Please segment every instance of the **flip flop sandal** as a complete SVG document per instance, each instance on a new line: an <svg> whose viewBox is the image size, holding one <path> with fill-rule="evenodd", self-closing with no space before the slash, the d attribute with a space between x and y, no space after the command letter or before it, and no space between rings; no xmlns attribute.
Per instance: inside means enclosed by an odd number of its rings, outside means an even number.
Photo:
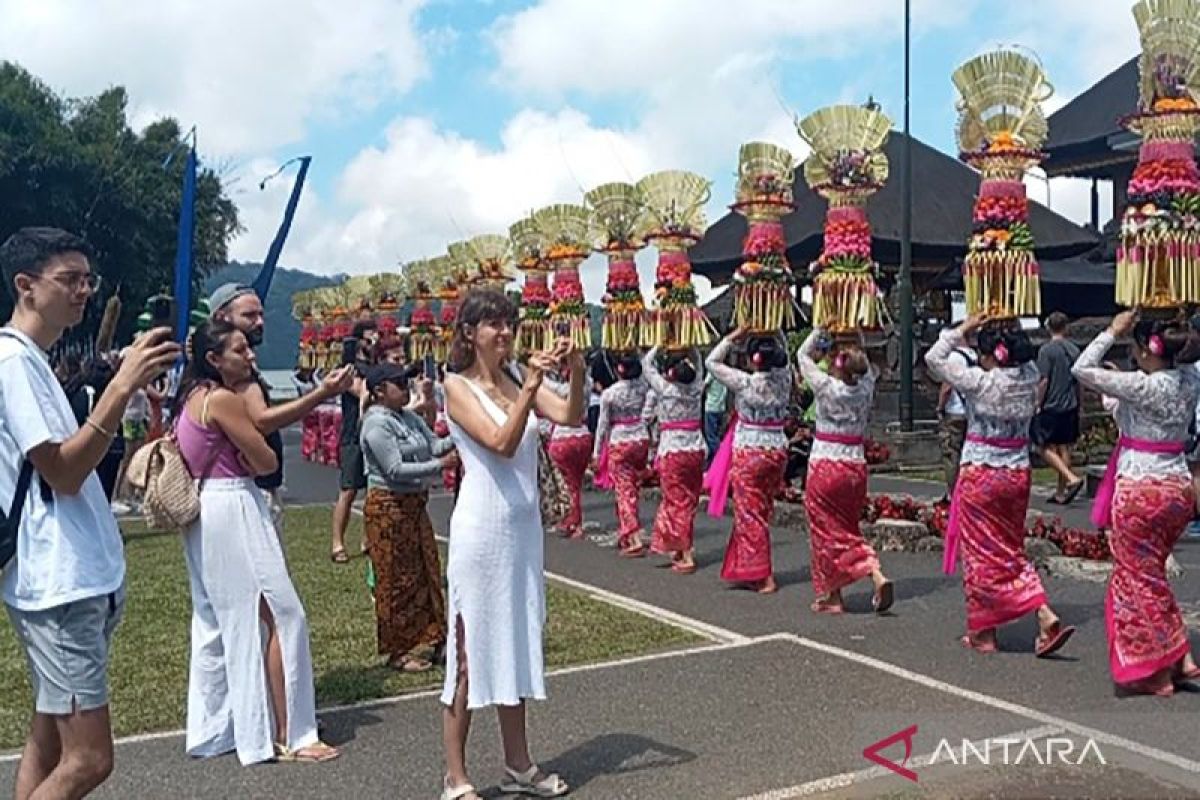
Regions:
<svg viewBox="0 0 1200 800"><path fill-rule="evenodd" d="M620 549L619 556L625 558L640 558L646 556L646 547L643 545L638 545L635 547Z"/></svg>
<svg viewBox="0 0 1200 800"><path fill-rule="evenodd" d="M350 561L347 551L343 548L339 548L339 549L332 551L330 557L331 561L336 564L346 564Z"/></svg>
<svg viewBox="0 0 1200 800"><path fill-rule="evenodd" d="M890 581L885 581L872 596L872 607L877 614L882 614L888 611L894 605L894 584Z"/></svg>
<svg viewBox="0 0 1200 800"><path fill-rule="evenodd" d="M1200 665L1189 670L1178 669L1173 672L1173 681L1180 683L1186 683L1200 680Z"/></svg>
<svg viewBox="0 0 1200 800"><path fill-rule="evenodd" d="M1067 488L1066 494L1063 500L1063 505L1069 505L1074 501L1086 484L1086 480L1080 480Z"/></svg>
<svg viewBox="0 0 1200 800"><path fill-rule="evenodd" d="M293 750L282 744L275 742L275 760L280 763L324 763L337 759L340 755L339 751L322 742L318 741L314 744Z"/></svg>
<svg viewBox="0 0 1200 800"><path fill-rule="evenodd" d="M1174 693L1174 685L1169 682L1156 687L1143 680L1125 684L1114 683L1114 696L1118 698L1126 698L1144 696L1171 697Z"/></svg>
<svg viewBox="0 0 1200 800"><path fill-rule="evenodd" d="M1039 635L1035 641L1035 655L1039 658L1044 658L1060 650L1067 642L1076 630L1073 626L1064 626L1057 621L1052 627L1048 637L1044 634Z"/></svg>
<svg viewBox="0 0 1200 800"><path fill-rule="evenodd" d="M475 788L470 784L464 784L464 785L452 788L445 785L439 800L459 800L473 794L477 799L479 796Z"/></svg>
<svg viewBox="0 0 1200 800"><path fill-rule="evenodd" d="M556 798L569 794L570 788L557 774L546 775L542 780L535 783L534 779L540 770L535 763L525 773L518 773L510 768L505 768L506 777L499 785L500 791L507 794L518 794L541 798Z"/></svg>
<svg viewBox="0 0 1200 800"><path fill-rule="evenodd" d="M681 575L688 575L693 574L698 570L695 564L686 565L675 563L670 566L671 571Z"/></svg>

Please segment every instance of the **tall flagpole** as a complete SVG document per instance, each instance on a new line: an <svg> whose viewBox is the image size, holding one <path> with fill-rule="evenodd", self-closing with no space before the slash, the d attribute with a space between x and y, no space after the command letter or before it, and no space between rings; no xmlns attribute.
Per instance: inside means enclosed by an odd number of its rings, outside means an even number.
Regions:
<svg viewBox="0 0 1200 800"><path fill-rule="evenodd" d="M904 137L902 151L902 208L901 259L898 282L900 310L900 357L901 365L900 410L901 429L905 432L913 431L913 361L914 357L913 336L914 319L911 258L912 214L911 136L910 123L911 57L911 0L904 0Z"/></svg>

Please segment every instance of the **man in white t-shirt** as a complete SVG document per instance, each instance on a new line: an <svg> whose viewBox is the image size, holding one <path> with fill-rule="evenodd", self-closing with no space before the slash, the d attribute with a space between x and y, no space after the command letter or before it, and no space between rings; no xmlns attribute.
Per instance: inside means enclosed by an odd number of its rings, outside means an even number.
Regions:
<svg viewBox="0 0 1200 800"><path fill-rule="evenodd" d="M943 462L943 469L948 497L952 496L957 480L962 452L967 430L967 411L963 397L947 383L943 383L940 389L938 406L939 428L939 438ZM964 366L975 366L978 362L977 354L968 346L964 345L951 353L951 359L960 359Z"/></svg>
<svg viewBox="0 0 1200 800"><path fill-rule="evenodd" d="M3 568L3 596L14 630L26 656L35 705L31 729L16 776L16 797L81 797L101 784L112 770L112 736L107 704L107 671L109 644L123 607L125 566L122 540L95 470L108 450L130 396L168 368L181 352L166 329L151 332L135 345L80 427L48 361L47 352L66 329L79 323L100 279L91 270L88 245L76 236L54 228L24 228L0 245L0 274L15 303L11 320L0 332L0 507L10 510L25 459L33 466L34 476L19 517L15 557Z"/></svg>

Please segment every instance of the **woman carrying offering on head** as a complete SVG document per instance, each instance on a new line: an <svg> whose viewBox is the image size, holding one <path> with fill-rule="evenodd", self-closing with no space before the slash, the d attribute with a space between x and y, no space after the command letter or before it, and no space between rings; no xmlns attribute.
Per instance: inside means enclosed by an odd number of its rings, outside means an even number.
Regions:
<svg viewBox="0 0 1200 800"><path fill-rule="evenodd" d="M663 372L656 366L660 349L654 348L644 358L643 369L650 386L659 399L656 405L659 433L656 467L662 491L662 499L654 523L651 552L672 555L672 571L684 575L696 572L693 545L695 512L702 487L706 453L706 446L702 430L704 382L696 370L700 360L698 352L668 354Z"/></svg>
<svg viewBox="0 0 1200 800"><path fill-rule="evenodd" d="M998 649L996 628L1036 610L1039 627L1034 650L1039 658L1059 651L1075 630L1062 624L1048 604L1038 573L1024 552L1025 524L1031 485L1028 436L1036 405L1040 374L1035 363L1036 353L1025 332L995 322L984 328L985 317L976 314L954 329L945 330L924 358L934 377L951 385L962 396L967 408L968 426L946 539L943 568L948 575L955 571L958 547L962 549L968 630L961 643L981 653L992 653ZM977 331L979 363L974 367L950 355Z"/></svg>
<svg viewBox="0 0 1200 800"><path fill-rule="evenodd" d="M817 596L811 608L818 613L843 613L841 589L869 575L875 587L871 605L879 613L889 610L894 600L893 584L882 573L876 551L863 539L859 526L866 500L868 471L865 456L865 436L878 375L860 345L838 345L832 354L828 373L818 365L827 348L818 345L825 338L822 330L814 329L797 352L799 371L813 392L815 407L815 432L809 457L804 499L810 537L812 583Z"/></svg>
<svg viewBox="0 0 1200 800"><path fill-rule="evenodd" d="M734 521L721 572L722 579L766 593L777 592L771 561L770 527L776 497L782 485L786 465L788 441L784 431L792 387L792 374L784 346L777 336L750 336L746 329L739 329L719 343L705 360L709 373L735 394L735 415L724 440L706 475L704 484L710 491L709 515L722 516L731 487L734 501ZM735 343L746 339L750 372L731 366L725 362Z"/></svg>
<svg viewBox="0 0 1200 800"><path fill-rule="evenodd" d="M624 557L643 557L646 551L639 509L640 491L649 453L650 441L647 418L652 402L649 385L643 376L641 361L634 352L615 355L616 382L603 391L593 451L596 486L615 491L618 528L618 553Z"/></svg>
<svg viewBox="0 0 1200 800"><path fill-rule="evenodd" d="M1166 575L1166 560L1195 512L1195 494L1184 454L1200 390L1200 376L1194 368L1179 365L1196 361L1197 350L1189 345L1189 331L1185 323L1139 320L1133 312L1124 312L1082 352L1072 371L1081 383L1114 399L1120 437L1095 500L1092 521L1108 531L1114 566L1106 594L1105 613L1111 672L1118 694L1172 695L1175 685L1200 678L1200 671L1191 655L1187 630ZM1137 371L1117 372L1103 368L1103 359L1116 340L1132 333Z"/></svg>

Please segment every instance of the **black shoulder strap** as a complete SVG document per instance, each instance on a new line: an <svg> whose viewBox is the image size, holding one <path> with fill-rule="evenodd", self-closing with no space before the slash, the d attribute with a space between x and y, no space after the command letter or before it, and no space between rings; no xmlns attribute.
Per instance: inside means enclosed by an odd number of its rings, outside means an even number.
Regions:
<svg viewBox="0 0 1200 800"><path fill-rule="evenodd" d="M22 515L25 499L28 493L34 470L32 462L27 459L23 459L11 506L7 515L0 510L0 527L7 526L12 520L14 528Z"/></svg>

